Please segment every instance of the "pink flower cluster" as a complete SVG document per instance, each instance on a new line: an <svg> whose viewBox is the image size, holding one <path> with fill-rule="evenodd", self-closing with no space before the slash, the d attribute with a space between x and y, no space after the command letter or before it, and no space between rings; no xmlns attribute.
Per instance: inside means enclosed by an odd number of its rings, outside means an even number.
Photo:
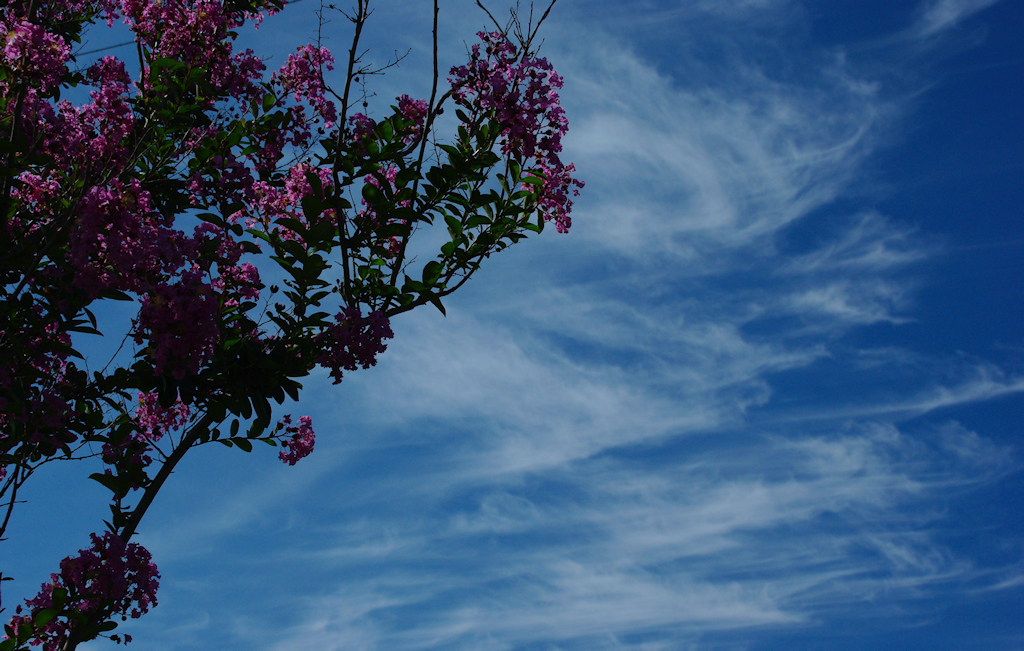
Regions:
<svg viewBox="0 0 1024 651"><path fill-rule="evenodd" d="M143 300L134 329L135 343L142 344L148 337L155 375L160 375L168 371L177 379L182 379L188 374L195 375L212 356L220 335L217 321L220 308L217 298L210 286L202 282L202 274L196 269L183 273L180 281L176 283L158 283Z"/></svg>
<svg viewBox="0 0 1024 651"><path fill-rule="evenodd" d="M417 100L404 94L396 98L398 114L412 125L402 132L402 142L411 143L419 138L423 128L428 110L427 102L421 99ZM347 127L352 142L360 146L361 153L366 154L365 139L373 137L373 132L376 127L375 121L362 113L356 113L349 117Z"/></svg>
<svg viewBox="0 0 1024 651"><path fill-rule="evenodd" d="M171 431L181 429L187 423L190 413L190 408L179 400L169 408L160 407L158 393L146 393L138 392L138 404L135 413L135 420L150 442L160 440L163 436Z"/></svg>
<svg viewBox="0 0 1024 651"><path fill-rule="evenodd" d="M116 447L108 443L103 443L101 455L104 463L115 465L123 463L136 466L147 466L153 461L148 453L152 451L152 442L160 440L166 433L184 427L188 420L190 408L179 400L169 408L164 408L159 405L159 395L155 393L146 394L138 392L138 403L134 418L140 430L122 441Z"/></svg>
<svg viewBox="0 0 1024 651"><path fill-rule="evenodd" d="M225 12L225 5L218 0L121 0L121 8L125 17L124 22L131 26L138 39L160 57L179 60L191 66L202 66L206 71L206 79L217 88L228 91L233 97L258 98L258 80L264 68L263 63L248 50L241 54L234 54L228 32L244 23L247 12L239 11Z"/></svg>
<svg viewBox="0 0 1024 651"><path fill-rule="evenodd" d="M253 207L257 217L250 218L248 225L252 227L260 227L267 232L277 232L284 240L300 239L291 229L272 223L277 219L284 217L294 219L306 226L310 226L301 205L304 198L313 196L313 188L306 175L310 173L315 174L320 181L322 188L326 189L333 186L333 177L330 169L311 165L304 162L291 167L283 179L283 187L266 181L256 181L253 186L254 199ZM335 219L334 210L327 210L319 216L323 219Z"/></svg>
<svg viewBox="0 0 1024 651"><path fill-rule="evenodd" d="M241 244L233 238L227 230L204 221L195 227L192 242L198 249L211 249L215 246L216 250L196 262L198 267L212 276L213 263L216 263L218 274L210 284L211 289L218 294L223 307L237 307L240 299L252 301L258 299L261 282L257 268L249 262L239 264L243 251Z"/></svg>
<svg viewBox="0 0 1024 651"><path fill-rule="evenodd" d="M110 186L90 188L79 204L79 218L74 227L70 244L70 258L77 268L73 283L94 297L106 289L135 292L143 297L134 333L136 343L141 344L148 338L152 351L156 375L168 370L177 378L198 373L202 364L209 360L220 335L218 316L222 308L237 306L239 298L253 301L259 296L260 279L256 267L249 263L238 264L243 252L241 246L225 229L203 222L196 227L192 237L165 225L165 218L153 210L149 195L134 178L127 185L114 178ZM191 268L181 271L187 260L193 260ZM213 278L209 285L203 281L206 275Z"/></svg>
<svg viewBox="0 0 1024 651"><path fill-rule="evenodd" d="M330 369L334 384L342 382L343 370L355 371L360 366L365 369L376 364L376 355L385 352L387 347L382 340L394 337L388 318L378 311L372 312L364 317L358 308L346 308L335 316L337 323L331 326L316 339L323 352L316 360L317 364Z"/></svg>
<svg viewBox="0 0 1024 651"><path fill-rule="evenodd" d="M376 125L373 120L362 113L356 113L349 117L348 124L353 142L362 142L365 138L372 137L373 131Z"/></svg>
<svg viewBox="0 0 1024 651"><path fill-rule="evenodd" d="M414 129L402 139L406 142L410 143L418 139L422 130L428 110L428 106L426 100L414 100L408 95L403 94L398 99L398 109L401 116L406 120L413 123Z"/></svg>
<svg viewBox="0 0 1024 651"><path fill-rule="evenodd" d="M525 183L521 184L521 188L534 191L537 210L548 220L554 219L556 223L556 230L562 233L567 232L571 225L571 219L570 214L573 202L569 195L578 196L579 192L578 188L582 188L585 183L572 177L571 173L575 172L574 164L550 166L544 162L538 161L536 169L524 172L526 176L541 178L543 182L538 190Z"/></svg>
<svg viewBox="0 0 1024 651"><path fill-rule="evenodd" d="M358 215L359 221L366 225L371 231L376 231L385 225L407 224L407 220L382 218L378 211L366 201L365 196L360 200L364 208ZM373 241L374 245L382 247L384 252L374 253L389 258L393 258L398 254L401 244L401 238L393 235L388 237L378 238ZM396 190L396 181L399 169L394 165L386 165L380 171L392 192ZM377 175L368 175L364 178L364 182L380 189L381 183ZM411 205L410 199L396 202L395 207L406 208Z"/></svg>
<svg viewBox="0 0 1024 651"><path fill-rule="evenodd" d="M144 293L160 278L173 273L183 265L190 246L183 234L164 225L165 220L152 209L149 192L142 190L138 179L132 179L127 185L115 178L109 186L96 186L89 189L78 205L79 216L72 235L70 249L71 260L78 270L73 283L94 296L107 289Z"/></svg>
<svg viewBox="0 0 1024 651"><path fill-rule="evenodd" d="M285 415L279 423L278 428L283 428L290 438L282 441L282 446L287 449L279 454L279 458L289 465L294 465L301 459L306 457L312 452L315 441L315 437L309 416L301 416L299 426L291 426L291 415Z"/></svg>
<svg viewBox="0 0 1024 651"><path fill-rule="evenodd" d="M503 153L523 161L533 158L537 164L535 176L543 175L544 183L537 188L525 183L522 188L534 193L538 210L547 221L555 220L558 232L566 232L571 225L569 214L572 206L569 194L577 195L584 184L571 176L575 166L562 164L558 155L562 149L561 139L567 131L568 123L557 92L563 82L544 58L522 56L502 32L478 32L485 50L477 43L471 49L471 60L466 66L452 67L449 78L455 101L476 115L492 115L503 127L501 144Z"/></svg>
<svg viewBox="0 0 1024 651"><path fill-rule="evenodd" d="M12 70L24 81L28 81L38 88L48 89L57 84L65 71L66 64L70 57L71 49L61 36L48 33L43 27L24 20L11 19L5 10L5 20L0 20L0 34L6 35L2 53L2 64Z"/></svg>
<svg viewBox="0 0 1024 651"><path fill-rule="evenodd" d="M334 57L326 47L315 48L312 44L298 47L297 53L290 55L285 65L273 75L273 79L287 92L293 93L295 101L307 100L324 121L324 128L331 129L337 120L337 111L333 102L325 97L325 88L322 76L322 69L333 70Z"/></svg>
<svg viewBox="0 0 1024 651"><path fill-rule="evenodd" d="M84 146L84 153L95 161L106 163L108 167L123 164L129 155L125 141L135 126L134 116L128 101L128 96L131 80L125 69L124 63L112 56L105 56L88 70L87 79L98 88L90 93L91 102L76 112L70 110L70 104L62 103L62 115L67 114L68 124L63 125L66 130L72 121L84 141L74 142L74 148L66 152L71 156Z"/></svg>
<svg viewBox="0 0 1024 651"><path fill-rule="evenodd" d="M50 209L49 204L53 198L57 196L61 189L59 184L52 171L45 171L46 177L27 171L20 173L16 184L12 189L12 196L17 200L32 214L39 215L46 214ZM31 232L37 229L40 224L36 223L27 224L27 231Z"/></svg>
<svg viewBox="0 0 1024 651"><path fill-rule="evenodd" d="M221 155L216 155L210 158L209 165L204 168L196 168L189 176L187 188L190 194L190 203L194 206L239 204L254 197L252 189L254 181L251 170L231 152L226 151ZM214 126L206 129L195 129L193 137L187 140L182 150L183 154L195 148L202 147L204 139L214 140L219 132ZM227 218L234 224L242 213L233 213Z"/></svg>
<svg viewBox="0 0 1024 651"><path fill-rule="evenodd" d="M65 377L67 353L61 350L52 350L52 346L68 346L71 342L70 335L59 330L57 324L51 323L44 327L42 333L8 332L0 330L0 340L9 345L21 339L27 349L27 358L9 366L0 364L0 452L6 452L20 442L33 446L41 445L48 450L59 450L62 445L74 442L78 437L66 427L69 415L73 413L72 388ZM22 431L16 439L12 434L14 425ZM3 394L20 396L15 401L8 400ZM40 317L42 308L36 307L33 311Z"/></svg>
<svg viewBox="0 0 1024 651"><path fill-rule="evenodd" d="M60 574L51 574L51 582L43 585L38 595L25 603L32 617L44 610L54 608L53 591L59 587L68 591L68 603L63 607L97 623L112 614L120 615L122 619L139 617L157 604L156 596L160 575L147 550L136 543L126 543L116 534L106 532L101 536L91 534L92 543L91 548L80 550L78 556L65 558L60 564ZM43 647L44 651L59 651L70 630L70 621L57 617L43 626L32 643ZM26 620L19 605L9 625L15 631ZM131 640L125 635L125 643Z"/></svg>
<svg viewBox="0 0 1024 651"><path fill-rule="evenodd" d="M175 0L156 2L145 0L122 0L122 7L126 24L131 25L133 31L161 56L189 62L207 58L223 48L225 32L233 23L224 14L224 6L216 0L194 0L190 2Z"/></svg>
<svg viewBox="0 0 1024 651"><path fill-rule="evenodd" d="M91 102L77 108L65 99L54 105L42 99L35 89L27 89L21 104L21 120L24 133L37 142L54 160L49 167L51 174L47 181L52 181L54 177L77 169L79 178L87 172L103 173L118 172L129 154L125 141L135 125L127 95L129 79L121 62L112 57L105 57L87 71L86 80L98 88L90 93ZM21 181L31 183L34 178L23 174ZM33 195L39 197L38 191L46 188L37 188ZM6 91L0 82L0 90ZM39 92L49 92L48 88Z"/></svg>

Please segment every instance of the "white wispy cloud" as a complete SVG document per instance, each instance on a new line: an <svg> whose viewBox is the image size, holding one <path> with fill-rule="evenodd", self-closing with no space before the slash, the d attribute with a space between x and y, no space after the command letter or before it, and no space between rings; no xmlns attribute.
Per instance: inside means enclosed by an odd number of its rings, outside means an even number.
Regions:
<svg viewBox="0 0 1024 651"><path fill-rule="evenodd" d="M678 257L694 256L694 246L733 249L745 245L765 245L767 236L834 198L842 189L871 145L869 134L888 108L862 86L850 83L842 70L822 72L819 87L806 87L771 79L752 67L731 70L725 78L678 81L658 73L610 36L595 47L584 42L570 54L568 78L573 79L576 92L570 99L574 117L572 151L590 176L599 200L579 229L586 238L597 238L620 254L655 257L666 252ZM715 262L713 254L696 257L696 263Z"/></svg>
<svg viewBox="0 0 1024 651"><path fill-rule="evenodd" d="M918 228L904 224L896 224L876 212L869 212L849 219L844 231L833 240L824 242L821 246L807 253L790 256L780 264L779 271L786 274L802 275L813 274L832 274L846 272L860 272L875 275L908 266L926 259L940 252L942 245L921 235Z"/></svg>
<svg viewBox="0 0 1024 651"><path fill-rule="evenodd" d="M954 27L966 19L978 12L995 4L1000 0L932 0L922 4L919 10L919 17L915 32L921 37L928 37L940 32Z"/></svg>
<svg viewBox="0 0 1024 651"><path fill-rule="evenodd" d="M411 649L512 648L538 640L562 641L566 648L618 648L610 640L655 628L676 642L694 641L703 634L753 626L806 625L831 607L872 599L881 592L914 598L946 584L962 585L981 574L931 536L940 514L906 511L906 507L986 480L986 470L1004 465L1006 452L980 441L976 434L950 422L931 447L887 424L854 428L842 434L793 438L774 435L740 448L722 446L650 467L616 456L574 464L547 477L565 487L555 494L529 483L469 487L460 500L463 505L439 523L401 518L387 523L415 545L383 555L347 556L330 574L347 577L335 592L306 600L313 619L283 633L278 648ZM410 618L398 628L386 624L401 612Z"/></svg>

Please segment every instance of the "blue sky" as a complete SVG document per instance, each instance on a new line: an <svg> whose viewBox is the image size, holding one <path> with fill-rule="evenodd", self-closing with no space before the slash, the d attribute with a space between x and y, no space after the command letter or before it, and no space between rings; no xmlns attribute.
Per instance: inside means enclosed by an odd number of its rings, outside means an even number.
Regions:
<svg viewBox="0 0 1024 651"><path fill-rule="evenodd" d="M447 318L428 307L395 320L395 338L377 368L347 375L341 386L316 373L292 414L311 414L318 437L316 453L291 469L269 448L246 454L218 447L193 451L162 492L139 534L163 572L159 608L123 629L153 650L366 651L657 651L901 649L1024 649L1024 476L1020 439L1024 384L1024 183L1024 75L1023 6L1006 0L869 1L724 0L652 1L559 0L545 29L543 51L563 76L570 129L564 156L587 182L567 236L548 231L497 256L448 304ZM58 469L37 481L2 553L19 584L4 586L11 604L102 527L104 489L70 475L83 468ZM429 95L429 2L381 2L368 30L374 60L412 48L401 67L372 83L383 107L397 94ZM315 33L314 1L304 0L244 38L276 62ZM468 0L442 2L442 68L459 63L484 17ZM339 58L347 44L340 17L326 31Z"/></svg>

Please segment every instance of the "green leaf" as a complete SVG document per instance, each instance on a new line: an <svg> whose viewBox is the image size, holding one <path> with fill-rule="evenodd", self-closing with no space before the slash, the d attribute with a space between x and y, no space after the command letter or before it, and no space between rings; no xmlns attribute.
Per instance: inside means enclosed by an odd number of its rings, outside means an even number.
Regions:
<svg viewBox="0 0 1024 651"><path fill-rule="evenodd" d="M246 229L247 233L259 239L272 243L271 237L266 233L260 230L254 229Z"/></svg>
<svg viewBox="0 0 1024 651"><path fill-rule="evenodd" d="M227 405L220 401L216 401L207 405L207 413L211 420L215 422L223 421L226 417L228 410Z"/></svg>
<svg viewBox="0 0 1024 651"><path fill-rule="evenodd" d="M370 206L375 206L380 202L381 192L380 188L370 183L365 183L362 188L362 196Z"/></svg>
<svg viewBox="0 0 1024 651"><path fill-rule="evenodd" d="M58 609L63 609L67 602L68 594L68 590L63 587L54 587L51 594L51 602L54 607Z"/></svg>
<svg viewBox="0 0 1024 651"><path fill-rule="evenodd" d="M94 473L89 476L89 478L95 480L116 495L120 494L123 482L116 476L103 473Z"/></svg>
<svg viewBox="0 0 1024 651"><path fill-rule="evenodd" d="M280 248L294 257L299 260L305 260L308 254L306 250L300 243L295 240L285 240L280 243ZM296 220L289 219L287 220L278 220L279 222L284 221L295 224L299 227L292 229L301 235L305 236L305 228Z"/></svg>
<svg viewBox="0 0 1024 651"><path fill-rule="evenodd" d="M436 260L431 260L425 264L422 275L422 279L425 286L433 286L438 280L443 272L443 265Z"/></svg>
<svg viewBox="0 0 1024 651"><path fill-rule="evenodd" d="M298 390L303 387L300 383L289 378L285 378L282 382L282 386L292 400L297 402L299 399L299 395Z"/></svg>
<svg viewBox="0 0 1024 651"><path fill-rule="evenodd" d="M64 354L70 356L82 359L85 359L82 354L77 351L69 345L58 342L50 341L52 342L47 342L47 347L49 352L59 352Z"/></svg>
<svg viewBox="0 0 1024 651"><path fill-rule="evenodd" d="M316 219L308 230L307 242L319 249L326 250L332 248L337 232L337 224L327 219Z"/></svg>
<svg viewBox="0 0 1024 651"><path fill-rule="evenodd" d="M435 166L428 170L426 177L429 183L434 186L440 188L448 185L444 174L441 168Z"/></svg>
<svg viewBox="0 0 1024 651"><path fill-rule="evenodd" d="M304 174L306 179L310 184L312 191L312 196L318 198L322 197L324 193L321 179L319 175L313 171L308 171Z"/></svg>
<svg viewBox="0 0 1024 651"><path fill-rule="evenodd" d="M271 260L276 262L283 268L287 270L291 269L294 265L292 260L279 256L268 256Z"/></svg>
<svg viewBox="0 0 1024 651"><path fill-rule="evenodd" d="M406 275L402 290L403 293L422 292L427 288L420 282L414 281Z"/></svg>
<svg viewBox="0 0 1024 651"><path fill-rule="evenodd" d="M448 154L451 159L460 159L465 157L462 152L454 146L445 144L440 144L439 147Z"/></svg>
<svg viewBox="0 0 1024 651"><path fill-rule="evenodd" d="M420 179L421 176L418 170L414 167L406 167L408 168L401 169L396 176L395 183L397 188L403 188L412 182Z"/></svg>
<svg viewBox="0 0 1024 651"><path fill-rule="evenodd" d="M269 423L271 416L271 407L268 399L264 396L255 396L251 396L252 404L257 416L257 419L262 421L265 423Z"/></svg>
<svg viewBox="0 0 1024 651"><path fill-rule="evenodd" d="M104 289L99 293L102 298L120 301L133 301L132 297L123 292L111 289Z"/></svg>
<svg viewBox="0 0 1024 651"><path fill-rule="evenodd" d="M283 387L279 386L276 386L271 389L271 397L279 404L283 404L285 397Z"/></svg>
<svg viewBox="0 0 1024 651"><path fill-rule="evenodd" d="M430 303L434 305L442 314L442 315L446 316L446 312L440 300L439 296L432 294L429 298Z"/></svg>
<svg viewBox="0 0 1024 651"><path fill-rule="evenodd" d="M241 140L244 134L244 129L240 122L236 121L235 126L228 134L225 140L225 145L230 148L236 147Z"/></svg>
<svg viewBox="0 0 1024 651"><path fill-rule="evenodd" d="M300 204L304 215L308 223L316 223L324 209L324 204L317 194L302 198Z"/></svg>
<svg viewBox="0 0 1024 651"><path fill-rule="evenodd" d="M180 397L183 404L188 405L192 403L197 387L195 382L192 378L188 378L182 381L178 388Z"/></svg>
<svg viewBox="0 0 1024 651"><path fill-rule="evenodd" d="M474 206L469 199L462 195L453 193L447 199L459 205L468 210L472 210Z"/></svg>
<svg viewBox="0 0 1024 651"><path fill-rule="evenodd" d="M275 224L282 226L298 233L305 236L306 226L300 220L289 217L281 217L275 220ZM293 240L283 240L278 243L278 247L289 251L288 246L297 246L301 251L301 246Z"/></svg>
<svg viewBox="0 0 1024 651"><path fill-rule="evenodd" d="M237 413L245 419L248 419L252 417L252 409L247 399L244 399L239 402L238 410Z"/></svg>
<svg viewBox="0 0 1024 651"><path fill-rule="evenodd" d="M102 333L96 329L92 327L84 326L79 326L71 325L65 329L69 332L75 332L80 333L97 335L102 336ZM74 355L81 358L83 357L80 355Z"/></svg>
<svg viewBox="0 0 1024 651"><path fill-rule="evenodd" d="M444 217L449 229L449 231L453 238L461 235L463 228L461 221L452 215L445 212Z"/></svg>
<svg viewBox="0 0 1024 651"><path fill-rule="evenodd" d="M257 438L265 431L270 421L263 421L257 418L252 424L247 434L247 438Z"/></svg>
<svg viewBox="0 0 1024 651"><path fill-rule="evenodd" d="M58 611L53 609L45 609L36 613L33 618L33 622L36 627L39 628L43 627L51 621L58 615Z"/></svg>

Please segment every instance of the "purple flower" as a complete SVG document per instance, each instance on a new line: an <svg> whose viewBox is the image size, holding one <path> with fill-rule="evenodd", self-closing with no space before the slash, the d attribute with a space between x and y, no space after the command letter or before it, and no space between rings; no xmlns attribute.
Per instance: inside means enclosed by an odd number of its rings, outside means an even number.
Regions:
<svg viewBox="0 0 1024 651"><path fill-rule="evenodd" d="M330 129L337 120L336 108L333 102L325 97L325 88L322 77L322 69L333 70L334 57L326 47L317 48L312 45L305 45L298 48L296 53L290 55L284 66L272 77L287 92L292 92L296 101L306 100L324 120L324 127Z"/></svg>
<svg viewBox="0 0 1024 651"><path fill-rule="evenodd" d="M64 607L89 617L105 618L114 615L137 618L157 604L156 593L159 587L160 575L147 549L136 543L125 543L119 536L108 531L101 536L91 534L92 546L79 551L79 556L69 557L60 562L60 574L51 574L51 581L42 585L36 597L26 600L25 605L33 617L41 611L54 607L53 592L56 587L67 590L68 602ZM70 630L69 620L56 616L37 632L31 644L43 646L44 651L56 651L60 649ZM15 631L27 619L19 606L9 625Z"/></svg>
<svg viewBox="0 0 1024 651"><path fill-rule="evenodd" d="M134 333L136 343L141 344L148 339L154 364L154 372L158 375L168 371L177 379L197 374L202 366L212 357L215 346L220 337L220 331L217 323L218 301L210 286L203 283L201 273L195 269L183 274L181 280L174 284L160 283L153 290L151 294L143 298Z"/></svg>
<svg viewBox="0 0 1024 651"><path fill-rule="evenodd" d="M449 80L457 103L477 115L491 115L503 125L501 147L503 153L524 162L533 159L535 166L527 175L545 178L542 185L525 184L521 187L534 195L535 206L546 221L555 220L558 232L566 232L571 224L569 214L572 204L568 194L577 195L584 184L571 176L575 169L573 165L563 165L558 155L562 149L561 138L567 133L568 123L557 92L564 82L545 58L521 57L515 48L501 32L479 32L479 36L486 46L482 55L480 45L473 45L469 65L451 68Z"/></svg>
<svg viewBox="0 0 1024 651"><path fill-rule="evenodd" d="M387 317L377 310L364 317L358 308L347 308L335 316L337 323L318 336L316 340L323 352L315 359L319 365L330 369L335 384L342 382L343 370L355 371L360 366L365 369L376 364L376 356L384 352L387 347L382 340L394 337Z"/></svg>
<svg viewBox="0 0 1024 651"><path fill-rule="evenodd" d="M290 438L282 442L282 446L287 449L279 454L279 458L289 465L294 465L301 459L306 457L312 452L315 441L315 435L312 429L310 416L301 416L299 426L291 426L291 415L285 415L279 423L279 429L284 428L285 432Z"/></svg>
<svg viewBox="0 0 1024 651"><path fill-rule="evenodd" d="M415 100L407 95L403 95L398 98L398 106L399 112L404 119L413 123L414 128L410 134L403 139L405 142L410 143L419 138L428 110L428 106L425 100Z"/></svg>

